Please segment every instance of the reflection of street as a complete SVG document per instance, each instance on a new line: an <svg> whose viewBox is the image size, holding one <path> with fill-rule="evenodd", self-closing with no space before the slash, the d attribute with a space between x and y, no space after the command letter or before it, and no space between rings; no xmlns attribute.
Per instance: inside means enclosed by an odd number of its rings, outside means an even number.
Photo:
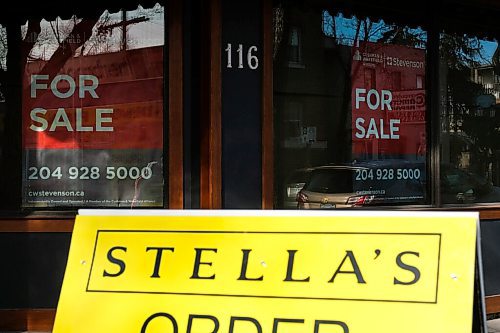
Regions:
<svg viewBox="0 0 500 333"><path fill-rule="evenodd" d="M294 173L296 177L290 179L285 190L289 197L285 202L286 208L315 209L325 209L372 206L379 205L425 204L425 163L413 163L406 160L372 160L345 164L333 164L298 170ZM291 192L296 193L296 202L294 205L290 196Z"/></svg>
<svg viewBox="0 0 500 333"><path fill-rule="evenodd" d="M296 194L295 203L290 195L285 208L317 209L330 208L361 207L375 205L424 204L426 195L425 164L418 162L390 160L380 161L373 161L359 162L352 165L330 165L298 170L295 177L302 174L302 178L293 178L295 183L287 183L286 192ZM464 204L500 202L500 187L494 185L485 178L473 173L448 165L441 165L441 196L443 204Z"/></svg>
<svg viewBox="0 0 500 333"><path fill-rule="evenodd" d="M465 171L449 165L441 165L441 193L443 203L448 204L486 203L491 202L500 202L500 187L494 185L485 178L473 173Z"/></svg>

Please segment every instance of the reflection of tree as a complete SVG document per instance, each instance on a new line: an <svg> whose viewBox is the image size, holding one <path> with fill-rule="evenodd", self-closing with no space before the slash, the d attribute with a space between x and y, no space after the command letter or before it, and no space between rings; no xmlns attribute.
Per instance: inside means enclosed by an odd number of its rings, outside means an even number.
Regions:
<svg viewBox="0 0 500 333"><path fill-rule="evenodd" d="M459 131L465 115L469 114L474 107L476 98L482 91L482 86L473 82L471 79L470 71L479 64L478 60L482 58L482 50L479 39L462 35L441 34L440 43L440 53L441 69L445 84L441 89L443 95L446 99L441 101L444 107L442 127L445 131Z"/></svg>
<svg viewBox="0 0 500 333"><path fill-rule="evenodd" d="M449 34L441 34L440 45L441 71L445 79L440 91L446 99L442 98L441 127L444 132L449 134L449 152L442 158L449 159L449 163L460 165L480 174L486 174L489 170L494 157L496 142L500 142L500 137L497 129L499 125L495 118L485 117L477 113L477 97L485 93L484 87L480 84L473 81L471 77L471 70L486 60L483 55L483 50L479 38L465 35ZM463 153L469 154L472 164L461 163L460 158ZM461 140L455 140L460 136L465 137L470 141L470 145Z"/></svg>
<svg viewBox="0 0 500 333"><path fill-rule="evenodd" d="M441 129L448 134L441 139L450 141L443 146L449 147L447 153L443 158L449 162L458 165L462 164L460 160L462 153L466 150L476 165L470 166L483 173L490 160L492 142L500 142L500 138L494 130L500 125L491 118L476 116L476 100L479 95L484 94L484 86L471 80L471 69L477 67L480 63L485 61L480 39L476 37L472 37L465 35L447 34L443 33L440 37L440 55L442 84L441 89ZM415 47L419 47L425 43L425 37L417 30L394 26L383 34L380 40L384 42L393 43Z"/></svg>
<svg viewBox="0 0 500 333"><path fill-rule="evenodd" d="M92 30L98 20L94 19L84 19L77 21L75 18L74 25L68 29L69 32L62 38L62 31L58 31L58 37L61 38L57 43L58 47L52 54L37 74L52 76L58 73L69 59L74 56L76 51L92 36ZM37 43L43 42L44 38L39 40L40 35L45 38L41 32L41 20L29 20L26 29L26 34L21 44L21 59L22 69L21 73L25 72L24 68L32 58L32 52ZM30 89L27 85L24 89ZM40 94L48 92L46 90Z"/></svg>
<svg viewBox="0 0 500 333"><path fill-rule="evenodd" d="M116 13L110 13L107 9L96 19L84 19L74 16L69 19L65 20L60 19L59 17L51 21L39 20L29 20L26 24L21 27L21 33L26 44L24 48L29 54L26 59L30 61L41 60L48 61L57 49L66 48L70 42L74 47L71 51L75 56L90 55L113 52L125 49L127 49L126 45L134 46L136 41L126 32L133 25L151 20L153 18L163 14L164 10L162 6L158 5L152 8L146 9L141 7L131 12L123 10ZM76 31L75 27L83 22L81 21L93 21L94 25L90 30L80 31ZM86 35L79 35L82 31Z"/></svg>
<svg viewBox="0 0 500 333"><path fill-rule="evenodd" d="M440 51L441 59L449 69L455 69L459 70L468 69L478 64L479 60L487 60L482 56L483 49L479 38L465 35L449 34L442 33L440 36Z"/></svg>
<svg viewBox="0 0 500 333"><path fill-rule="evenodd" d="M484 87L480 84L475 83L468 80L463 83L463 90L453 92L457 96L457 100L462 101L463 110L458 118L460 119L458 129L464 132L471 140L473 144L473 152L477 153L471 158L474 158L474 164L470 167L481 174L490 177L497 182L499 181L498 169L500 165L494 165L499 162L500 156L500 109L497 105L486 108L474 105L476 100L479 95L485 94ZM453 80L453 78L448 79Z"/></svg>
<svg viewBox="0 0 500 333"><path fill-rule="evenodd" d="M30 61L40 60L47 61L51 59L59 50L63 50L75 56L88 54L88 49L95 49L98 47L105 52L110 52L112 46L117 42L107 36L105 32L101 32L100 28L110 23L110 14L106 11L97 19L82 19L75 16L68 20L62 20L58 17L53 21L48 22L43 20L30 20L21 29L23 37L23 59Z"/></svg>
<svg viewBox="0 0 500 333"><path fill-rule="evenodd" d="M479 154L477 157L477 171L478 171L484 174L488 173L490 169L490 165L498 160L498 154L500 150L500 114L500 110L492 107L491 109L485 110L483 114L477 114L470 112L463 116L462 130L473 140L475 150L477 150ZM497 179L497 175L493 175L493 179Z"/></svg>
<svg viewBox="0 0 500 333"><path fill-rule="evenodd" d="M88 29L89 20L83 20L73 17L72 19L63 21L57 17L54 21L48 22L41 20L36 20L32 19L28 20L27 24L21 27L21 32L23 36L22 45L22 59L24 64L31 61L40 60L48 61L61 48L64 52L74 54L76 48L69 48L70 44L77 43L81 40L79 33L84 33L88 34L87 40L91 36L92 26ZM85 29L81 29L85 26Z"/></svg>
<svg viewBox="0 0 500 333"><path fill-rule="evenodd" d="M426 32L420 29L412 29L406 26L393 25L388 26L378 39L378 43L379 42L386 44L402 45L415 48L425 48Z"/></svg>

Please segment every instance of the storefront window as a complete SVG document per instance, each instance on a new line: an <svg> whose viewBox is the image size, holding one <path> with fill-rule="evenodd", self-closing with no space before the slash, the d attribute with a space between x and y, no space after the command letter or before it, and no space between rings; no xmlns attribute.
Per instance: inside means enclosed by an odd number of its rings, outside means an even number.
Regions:
<svg viewBox="0 0 500 333"><path fill-rule="evenodd" d="M77 17L49 20L28 20L21 30L23 40L21 52L23 56L22 101L22 208L78 207L162 207L164 203L164 107L164 8L158 4L151 8L114 12L106 11L95 17Z"/></svg>
<svg viewBox="0 0 500 333"><path fill-rule="evenodd" d="M500 86L497 79L500 72L498 42L462 34L442 33L440 39L440 110L441 130L440 145L441 149L440 176L441 199L443 204L468 204L500 202Z"/></svg>
<svg viewBox="0 0 500 333"><path fill-rule="evenodd" d="M426 33L422 28L406 26L368 17L347 16L327 4L305 9L284 1L274 12L274 50L275 174L275 207L280 208L297 208L306 209L359 207L377 205L410 205L427 203L426 183L427 143L425 76L426 72ZM286 42L296 40L296 27L300 27L301 67L289 67L289 54L296 54L295 44Z"/></svg>

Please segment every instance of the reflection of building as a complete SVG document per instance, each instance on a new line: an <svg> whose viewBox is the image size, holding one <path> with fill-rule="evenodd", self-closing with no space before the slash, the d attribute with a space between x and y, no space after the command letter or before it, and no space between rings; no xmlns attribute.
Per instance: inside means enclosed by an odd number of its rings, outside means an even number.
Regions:
<svg viewBox="0 0 500 333"><path fill-rule="evenodd" d="M274 106L276 117L277 154L275 179L278 198L278 202L282 202L281 196L285 195L281 190L290 174L296 169L349 160L351 159L350 145L351 129L349 110L350 106L350 87L349 83L351 60L352 56L350 47L341 44L331 34L327 34L322 28L324 16L320 8L303 12L291 5L285 12L288 29L276 32L282 42L277 46L277 54L274 60Z"/></svg>
<svg viewBox="0 0 500 333"><path fill-rule="evenodd" d="M291 8L287 18L291 28L284 31L281 44L275 62L274 69L276 78L286 78L286 80L276 80L274 85L275 93L275 108L280 120L278 133L280 140L279 145L283 164L289 170L306 166L334 162L351 156L340 156L339 151L344 148L348 151L350 128L346 128L346 108L349 102L345 97L350 88L345 85L350 74L350 48L339 44L331 37L325 35L320 27L323 17L321 9L304 13Z"/></svg>
<svg viewBox="0 0 500 333"><path fill-rule="evenodd" d="M341 44L333 36L326 34L322 28L324 16L320 8L304 12L292 7L285 10L288 29L282 31L281 41L274 63L274 106L276 117L277 158L276 187L278 196L285 195L280 190L288 177L295 169L351 160L350 89L349 80L352 54L350 47ZM283 201L279 197L278 202Z"/></svg>
<svg viewBox="0 0 500 333"><path fill-rule="evenodd" d="M426 138L425 50L411 47L383 42L372 42L378 38L370 37L370 42L361 42L352 47L356 25L362 22L340 16L334 17L318 8L304 12L292 7L288 9L286 20L290 28L278 32L281 42L274 63L274 103L277 125L278 151L276 183L281 184L293 170L306 167L368 159L405 158L409 160L425 159L425 139L422 145L421 137ZM380 96L390 97L389 108L375 110L369 107ZM363 89L362 106L356 107L355 88ZM347 24L348 28L333 28L334 20L339 20L335 24ZM340 38L340 33L352 33L353 38ZM379 21L379 29L391 29ZM357 121L363 117L363 124ZM392 138L387 139L388 132Z"/></svg>
<svg viewBox="0 0 500 333"><path fill-rule="evenodd" d="M484 99L478 102L478 106L483 108L488 107L494 104L500 104L500 75L499 68L500 56L498 44L494 53L491 57L491 59L487 59L488 63L481 64L472 68L471 71L471 81L478 84L482 85L483 89L483 95L493 95L495 98L495 102L491 104L486 106L483 103L487 102Z"/></svg>
<svg viewBox="0 0 500 333"><path fill-rule="evenodd" d="M500 76L496 70L496 66L492 64L485 65L481 65L476 67L471 70L471 80L475 83L481 84L484 88L484 94L489 94L495 96L496 100L496 103L500 103Z"/></svg>

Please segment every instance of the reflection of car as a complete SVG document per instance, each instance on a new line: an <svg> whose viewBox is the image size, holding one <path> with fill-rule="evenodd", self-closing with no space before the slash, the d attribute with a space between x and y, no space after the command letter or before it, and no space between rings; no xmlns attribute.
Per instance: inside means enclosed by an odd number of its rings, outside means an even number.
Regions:
<svg viewBox="0 0 500 333"><path fill-rule="evenodd" d="M324 209L341 208L368 205L374 198L374 194L369 192L365 194L356 194L355 184L356 174L360 174L365 171L368 172L370 168L353 166L338 166L324 166L315 168L311 173L310 179L304 186L297 196L298 207L301 209Z"/></svg>
<svg viewBox="0 0 500 333"><path fill-rule="evenodd" d="M486 179L479 176L479 175L447 165L441 165L441 188L442 202L446 204L457 204L497 202L500 202L500 188L496 186Z"/></svg>
<svg viewBox="0 0 500 333"><path fill-rule="evenodd" d="M426 204L425 194L426 180L424 163L401 160L370 160L351 164L331 165L296 170L286 182L284 208L311 209L346 208L350 207L418 204ZM444 204L467 204L500 202L500 187L494 185L485 178L473 173L448 165L441 165L440 174L441 197Z"/></svg>
<svg viewBox="0 0 500 333"><path fill-rule="evenodd" d="M286 179L284 194L283 208L288 209L297 209L297 203L296 198L298 193L309 179L313 168L304 168L302 169L298 169L293 171L291 175Z"/></svg>
<svg viewBox="0 0 500 333"><path fill-rule="evenodd" d="M394 161L381 163L371 161L367 163L359 163L343 165L328 165L315 168L311 173L309 180L298 194L297 199L299 209L326 209L356 207L371 205L389 205L422 203L424 199L424 189L420 180L422 169L412 164L395 164Z"/></svg>

